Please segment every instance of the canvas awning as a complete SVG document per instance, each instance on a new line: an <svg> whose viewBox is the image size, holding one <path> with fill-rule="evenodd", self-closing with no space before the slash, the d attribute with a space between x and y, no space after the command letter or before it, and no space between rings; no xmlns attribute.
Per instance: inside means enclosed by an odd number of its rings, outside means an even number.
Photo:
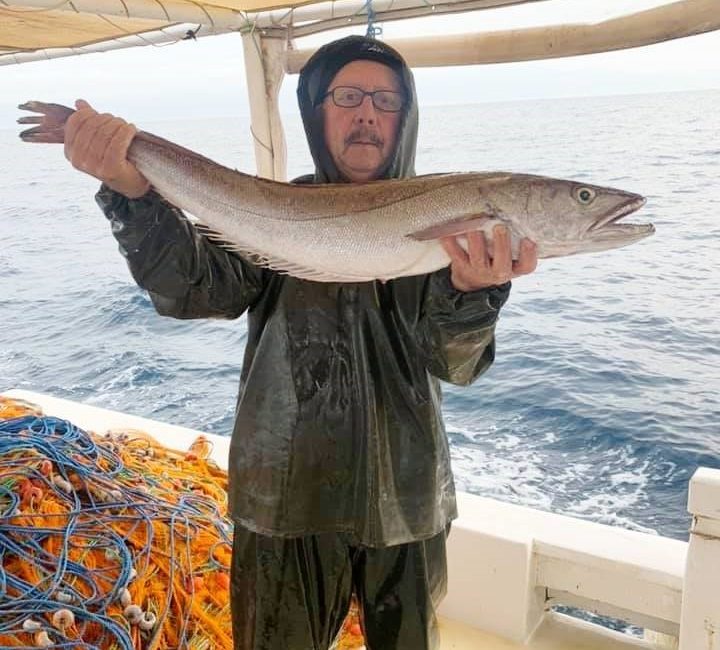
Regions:
<svg viewBox="0 0 720 650"><path fill-rule="evenodd" d="M357 0L338 0L310 3L305 0L13 0L0 0L0 65L143 45L163 43L235 31L246 32L261 28L278 27L287 31L290 38L296 36L291 30L329 19L333 23L327 27L367 22L369 3ZM372 10L386 20L427 13L444 13L505 6L546 0L443 0L432 5L425 0L373 0Z"/></svg>
<svg viewBox="0 0 720 650"><path fill-rule="evenodd" d="M367 22L369 11L377 22L422 16L471 11L535 2L552 4L552 0L409 0L334 0L319 2L294 0L0 0L0 65L144 45L165 43L229 32L258 32L262 35L271 32L289 41L316 32ZM719 0L680 0L662 6L593 24L563 25L451 37L445 47L434 41L429 49L424 43L417 49L418 65L455 65L465 63L481 63L567 56L648 44L720 29ZM434 63L428 56L440 49L456 53L445 62ZM291 71L304 56L301 52L290 52L287 70Z"/></svg>

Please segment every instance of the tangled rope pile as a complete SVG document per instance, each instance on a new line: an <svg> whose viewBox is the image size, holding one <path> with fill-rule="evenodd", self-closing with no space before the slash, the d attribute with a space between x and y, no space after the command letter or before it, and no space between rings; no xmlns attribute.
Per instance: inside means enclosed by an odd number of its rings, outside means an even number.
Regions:
<svg viewBox="0 0 720 650"><path fill-rule="evenodd" d="M227 474L210 459L211 443L200 435L186 453L168 449L140 430L117 431L101 436L84 431L66 420L44 416L38 406L0 396L0 648L52 648L112 650L232 650L229 599L232 525L227 516ZM338 650L352 650L364 647L355 602L334 647Z"/></svg>
<svg viewBox="0 0 720 650"><path fill-rule="evenodd" d="M104 438L90 434L63 420L44 416L32 405L0 398L0 647L134 650L158 648L231 649L229 591L232 527L226 516L226 474L208 459L210 444L200 437L186 454L166 449L142 432L131 431L109 434Z"/></svg>

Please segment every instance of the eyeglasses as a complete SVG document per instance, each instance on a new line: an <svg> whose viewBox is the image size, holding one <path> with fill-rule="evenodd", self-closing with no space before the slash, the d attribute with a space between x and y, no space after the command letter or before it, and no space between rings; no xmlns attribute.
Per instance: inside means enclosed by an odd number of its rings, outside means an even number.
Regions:
<svg viewBox="0 0 720 650"><path fill-rule="evenodd" d="M322 100L331 95L335 106L346 108L353 108L361 105L366 95L369 95L375 108L381 111L388 112L398 112L403 108L404 100L403 94L399 92L387 90L378 90L370 92L355 87L343 86L338 86L324 95Z"/></svg>

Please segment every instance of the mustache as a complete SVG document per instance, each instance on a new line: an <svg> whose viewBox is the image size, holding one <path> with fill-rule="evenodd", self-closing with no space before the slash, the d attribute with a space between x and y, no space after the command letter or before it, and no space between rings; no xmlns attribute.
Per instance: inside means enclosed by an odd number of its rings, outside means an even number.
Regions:
<svg viewBox="0 0 720 650"><path fill-rule="evenodd" d="M384 142L380 136L375 131L362 127L353 131L346 137L345 142L346 146L357 142L368 143L378 146L382 146Z"/></svg>

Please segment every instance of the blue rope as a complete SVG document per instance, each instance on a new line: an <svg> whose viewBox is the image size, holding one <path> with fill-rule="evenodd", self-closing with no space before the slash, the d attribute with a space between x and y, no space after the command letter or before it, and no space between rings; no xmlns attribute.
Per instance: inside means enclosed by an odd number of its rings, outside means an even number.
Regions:
<svg viewBox="0 0 720 650"><path fill-rule="evenodd" d="M377 38L382 35L383 31L382 27L375 25L376 15L372 4L372 0L366 0L365 8L368 16L366 36L369 38Z"/></svg>
<svg viewBox="0 0 720 650"><path fill-rule="evenodd" d="M220 544L232 544L229 526L215 504L196 494L182 495L176 503L166 501L131 483L141 477L125 467L110 445L97 445L87 432L66 421L55 418L30 416L0 421L0 605L0 634L20 640L28 636L22 625L29 619L34 619L53 641L52 648L86 648L94 650L112 646L120 650L134 650L129 628L106 614L109 606L118 601L121 593L131 582L133 569L140 573L150 569L154 535L153 521L169 524L170 571L165 611L157 617L157 631L169 613L175 575L179 572L189 579L194 573L189 541L202 529L210 529L220 540L210 550L207 563L200 571L219 568L212 551ZM21 501L16 490L20 482L28 479L42 484L44 490L68 508L58 516L58 527L28 523L36 515L19 512ZM102 630L98 646L69 638L48 623L48 618L60 607L73 612L81 639L90 624ZM56 476L82 483L84 489L65 492L39 470L39 460L50 459ZM88 549L105 551L108 565L89 568L71 558ZM6 570L11 558L18 559L40 577L35 584ZM191 613L188 607L179 622L179 647L187 647ZM111 502L96 499L92 490L116 491L121 494ZM142 548L132 547L128 539L140 530L146 542ZM60 549L56 555L47 551L47 541L60 538ZM142 482L148 488L161 487L160 481L142 475ZM186 555L176 558L178 539L185 541ZM121 522L126 526L122 535L111 526ZM53 514L42 513L43 521L52 520ZM101 584L113 586L102 590ZM68 598L59 599L61 592Z"/></svg>

